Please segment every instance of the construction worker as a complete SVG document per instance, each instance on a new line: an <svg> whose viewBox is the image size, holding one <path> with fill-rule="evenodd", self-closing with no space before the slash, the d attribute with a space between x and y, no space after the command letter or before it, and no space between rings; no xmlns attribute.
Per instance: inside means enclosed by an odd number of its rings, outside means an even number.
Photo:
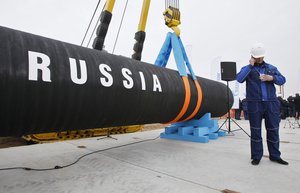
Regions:
<svg viewBox="0 0 300 193"><path fill-rule="evenodd" d="M244 66L236 76L237 81L241 83L246 81L246 96L251 134L251 160L252 165L258 165L263 155L263 144L261 134L261 129L262 119L265 119L265 126L267 134L267 142L270 160L283 165L287 165L289 163L280 158L281 154L279 147L279 134L280 112L280 103L276 96L276 89L274 85L283 85L286 81L285 77L278 71L276 67L264 61L265 51L263 43L258 43L253 46L251 50L251 58L248 65Z"/></svg>

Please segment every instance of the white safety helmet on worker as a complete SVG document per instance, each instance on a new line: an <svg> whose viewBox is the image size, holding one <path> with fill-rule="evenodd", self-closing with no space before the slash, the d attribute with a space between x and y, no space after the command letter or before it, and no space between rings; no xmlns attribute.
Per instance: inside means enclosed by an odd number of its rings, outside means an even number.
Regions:
<svg viewBox="0 0 300 193"><path fill-rule="evenodd" d="M251 53L252 57L256 58L260 58L265 56L265 51L264 44L260 43L256 43L256 45L255 43L251 49Z"/></svg>

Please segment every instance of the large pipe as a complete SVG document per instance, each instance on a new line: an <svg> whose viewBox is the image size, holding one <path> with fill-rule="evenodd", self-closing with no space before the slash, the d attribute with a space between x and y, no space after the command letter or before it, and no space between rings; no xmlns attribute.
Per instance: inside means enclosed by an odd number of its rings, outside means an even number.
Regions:
<svg viewBox="0 0 300 193"><path fill-rule="evenodd" d="M23 32L0 26L0 136L18 136L26 134L105 127L127 125L157 123L165 123L174 119L181 110L185 100L185 86L177 71L159 67L132 59L74 45ZM202 92L202 102L199 110L193 118L199 118L209 111L213 117L223 116L227 111L227 88L224 84L197 76ZM193 112L197 103L197 90L194 82L189 76L188 81L190 87L191 97L187 111L179 121L183 120ZM234 99L230 91L229 103L231 108Z"/></svg>

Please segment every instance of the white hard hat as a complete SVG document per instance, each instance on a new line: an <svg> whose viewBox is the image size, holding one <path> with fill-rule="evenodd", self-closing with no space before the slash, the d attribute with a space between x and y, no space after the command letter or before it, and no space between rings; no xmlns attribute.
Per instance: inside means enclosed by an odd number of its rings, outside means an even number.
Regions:
<svg viewBox="0 0 300 193"><path fill-rule="evenodd" d="M255 43L251 49L251 55L255 58L260 58L265 56L265 53L264 44L260 43L256 43L256 45Z"/></svg>

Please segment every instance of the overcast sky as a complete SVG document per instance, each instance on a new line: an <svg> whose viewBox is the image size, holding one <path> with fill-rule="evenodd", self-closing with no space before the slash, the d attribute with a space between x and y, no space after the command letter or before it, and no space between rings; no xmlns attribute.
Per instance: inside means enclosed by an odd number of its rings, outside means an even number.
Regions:
<svg viewBox="0 0 300 193"><path fill-rule="evenodd" d="M254 43L261 42L265 44L266 50L265 61L274 65L286 76L287 82L284 87L286 97L300 91L300 63L298 58L300 50L300 1L296 0L184 0L180 2L181 20L181 36L196 75L207 78L214 78L220 67L220 61L237 61L237 71L242 66L247 65L250 57L250 48ZM80 45L98 0L0 0L0 25L70 43ZM149 63L154 62L169 29L165 26L162 14L165 8L165 1L159 0L152 0L150 7L146 29L146 39L143 52L142 60ZM141 8L143 0L129 0L114 54L131 57L134 41L134 34L137 30ZM111 53L114 45L126 1L122 0L116 0L113 16L105 42L105 49ZM167 67L175 68L174 60L172 56ZM96 15L98 17L105 2L102 0ZM92 27L97 23L95 18ZM91 36L92 28L87 37ZM88 45L86 40L84 46Z"/></svg>

